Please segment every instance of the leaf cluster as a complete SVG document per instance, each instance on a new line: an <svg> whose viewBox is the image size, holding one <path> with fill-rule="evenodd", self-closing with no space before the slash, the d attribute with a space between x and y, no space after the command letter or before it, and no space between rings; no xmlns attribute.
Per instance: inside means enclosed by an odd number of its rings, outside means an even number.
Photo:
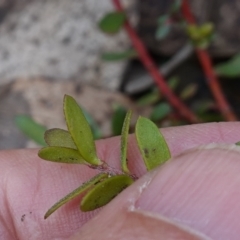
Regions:
<svg viewBox="0 0 240 240"><path fill-rule="evenodd" d="M199 26L194 24L190 25L187 26L187 33L193 44L195 46L199 48L207 48L213 39L214 37L213 30L214 32L214 25L211 23L204 23L203 25Z"/></svg>
<svg viewBox="0 0 240 240"><path fill-rule="evenodd" d="M75 100L71 96L65 95L64 100L64 113L68 131L56 128L45 131L45 141L48 146L41 149L38 154L42 159L55 162L77 164L84 164L92 168L97 169L101 172L74 190L54 204L47 212L44 217L45 219L60 207L80 194L85 193L80 204L81 211L90 211L103 206L109 202L117 195L127 187L133 183L136 178L131 172L128 167L127 155L128 139L129 130L132 112L128 111L125 117L121 133L121 171L116 172L104 161L97 156L96 147L91 129L83 112ZM148 171L167 161L171 156L167 143L155 124L148 119L143 117L139 117L136 124L136 139L145 164Z"/></svg>

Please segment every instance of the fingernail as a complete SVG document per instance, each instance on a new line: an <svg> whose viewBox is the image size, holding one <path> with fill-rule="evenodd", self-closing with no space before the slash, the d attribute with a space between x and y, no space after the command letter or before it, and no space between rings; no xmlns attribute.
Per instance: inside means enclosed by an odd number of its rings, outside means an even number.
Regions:
<svg viewBox="0 0 240 240"><path fill-rule="evenodd" d="M181 155L170 161L158 169L150 183L142 193L135 205L135 208L149 212L156 213L192 228L205 234L215 239L236 239L231 236L240 236L240 224L237 219L240 214L240 156L239 147L227 146L229 147L213 147L206 149L198 149Z"/></svg>

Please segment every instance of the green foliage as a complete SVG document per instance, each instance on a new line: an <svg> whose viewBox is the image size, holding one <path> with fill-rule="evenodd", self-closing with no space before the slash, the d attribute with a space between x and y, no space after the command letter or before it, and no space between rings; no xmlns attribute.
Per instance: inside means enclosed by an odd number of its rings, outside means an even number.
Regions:
<svg viewBox="0 0 240 240"><path fill-rule="evenodd" d="M211 99L201 99L203 100L196 101L193 106L193 108L197 115L201 119L205 122L215 122L224 121L223 116L218 112L216 112L217 107L213 100Z"/></svg>
<svg viewBox="0 0 240 240"><path fill-rule="evenodd" d="M228 61L224 63L218 64L215 68L216 73L219 75L224 77L235 78L240 76L240 54L238 54L236 55Z"/></svg>
<svg viewBox="0 0 240 240"><path fill-rule="evenodd" d="M45 147L40 150L39 151L38 156L46 160L55 162L68 163L72 163L85 164L87 163L77 150L71 148L63 147L52 146L48 147Z"/></svg>
<svg viewBox="0 0 240 240"><path fill-rule="evenodd" d="M46 146L45 142L44 141L44 133L46 130L47 129L43 126L39 124L30 117L25 115L20 115L15 118L15 122L17 126L24 134L37 143L42 146Z"/></svg>
<svg viewBox="0 0 240 240"><path fill-rule="evenodd" d="M122 129L121 138L121 161L122 171L125 173L130 174L130 172L127 165L127 149L128 137L130 122L132 114L132 111L128 111L128 112L125 118Z"/></svg>
<svg viewBox="0 0 240 240"><path fill-rule="evenodd" d="M213 36L214 25L211 23L206 23L200 26L192 24L187 26L187 33L190 38L192 41L193 45L199 48L204 48L208 47L212 40L214 35Z"/></svg>
<svg viewBox="0 0 240 240"><path fill-rule="evenodd" d="M120 12L114 11L116 12L111 12L107 14L101 19L99 23L99 27L102 31L106 33L113 34L117 33L122 27L126 19L126 16L124 12Z"/></svg>
<svg viewBox="0 0 240 240"><path fill-rule="evenodd" d="M44 220L45 219L48 217L60 207L71 200L76 197L82 193L86 191L99 182L104 179L108 177L108 174L104 173L100 173L88 181L84 183L79 187L61 199L56 203L48 210L44 216Z"/></svg>
<svg viewBox="0 0 240 240"><path fill-rule="evenodd" d="M175 0L171 7L170 12L171 14L175 14L176 13L180 10L182 2L182 0Z"/></svg>
<svg viewBox="0 0 240 240"><path fill-rule="evenodd" d="M67 95L65 95L64 100L64 112L67 125L72 138L80 153L86 161L93 165L101 165L102 161L97 157L95 145L93 135L90 127L86 119L84 114L81 109L73 98Z"/></svg>
<svg viewBox="0 0 240 240"><path fill-rule="evenodd" d="M103 59L101 60L108 61L118 61L130 59L137 57L138 55L136 51L137 50L132 49L128 49L130 50L127 50L123 52L109 52L103 53L101 57Z"/></svg>
<svg viewBox="0 0 240 240"><path fill-rule="evenodd" d="M175 90L178 86L180 81L179 77L175 76L171 77L168 81L168 86L173 90Z"/></svg>
<svg viewBox="0 0 240 240"><path fill-rule="evenodd" d="M150 118L152 121L157 122L163 119L169 115L172 111L172 110L171 106L167 103L163 102L165 103L160 103L155 106L150 116Z"/></svg>
<svg viewBox="0 0 240 240"><path fill-rule="evenodd" d="M120 135L122 130L122 128L126 114L127 114L127 110L123 107L118 105L119 106L115 106L115 109L112 117L111 124L112 132L114 136Z"/></svg>
<svg viewBox="0 0 240 240"><path fill-rule="evenodd" d="M144 95L140 98L139 98L137 102L139 106L145 106L153 104L157 102L161 99L161 95L159 91L159 89L155 88L153 90L148 93Z"/></svg>
<svg viewBox="0 0 240 240"><path fill-rule="evenodd" d="M156 36L156 38L160 40L165 38L169 33L171 29L170 18L172 16L168 15L164 15L160 17L159 17L158 21L158 25L155 36Z"/></svg>
<svg viewBox="0 0 240 240"><path fill-rule="evenodd" d="M197 114L201 114L206 112L208 111L216 108L216 104L214 103L212 99L202 99L204 100L200 100L196 102L195 101L193 108Z"/></svg>
<svg viewBox="0 0 240 240"><path fill-rule="evenodd" d="M69 132L65 130L61 129L55 128L54 129L50 129L45 132L44 137L45 140L48 145L49 146L53 146L64 147L68 148L77 149L77 148Z"/></svg>
<svg viewBox="0 0 240 240"><path fill-rule="evenodd" d="M107 204L108 203L122 191L127 187L133 183L133 179L127 175L116 175L109 178L105 179L101 182L97 184L89 191L87 193L83 198L81 202L81 207L80 205L81 210L85 212L87 211L91 211L95 209L103 206Z"/></svg>
<svg viewBox="0 0 240 240"><path fill-rule="evenodd" d="M137 100L137 104L140 106L144 106L151 105L156 103L160 100L162 99L162 95L157 87L154 87L153 89L141 97ZM179 83L179 78L175 76L172 76L168 81L168 86L173 90L175 90Z"/></svg>
<svg viewBox="0 0 240 240"><path fill-rule="evenodd" d="M163 136L155 124L147 118L139 117L136 124L136 132L135 132L139 148L144 160L147 170L151 170L163 163L171 158L171 155L167 144Z"/></svg>
<svg viewBox="0 0 240 240"><path fill-rule="evenodd" d="M180 94L180 98L184 100L186 100L192 97L196 94L198 89L198 85L196 83L192 83L192 84L187 85Z"/></svg>
<svg viewBox="0 0 240 240"><path fill-rule="evenodd" d="M68 131L60 129L51 129L46 131L45 136L45 140L49 146L41 149L38 154L41 158L49 161L65 163L71 163L84 164L94 169L97 169L102 172L83 184L79 187L61 199L48 210L44 217L45 219L48 217L60 207L82 193L87 192L81 201L80 207L82 211L91 211L105 205L127 187L133 183L136 178L128 169L127 153L129 129L132 112L128 111L122 124L121 137L121 170L116 171L105 162L98 158L90 127L85 117L83 112L76 102L72 97L65 95L64 100L64 111L66 122L68 127ZM136 127L136 134L139 148L142 154L147 169L150 170L163 163L170 158L170 152L164 138L154 123L147 119L140 117L137 122Z"/></svg>
<svg viewBox="0 0 240 240"><path fill-rule="evenodd" d="M156 38L160 40L165 38L170 33L172 26L172 19L179 11L180 10L182 1L180 0L175 0L171 6L169 11L168 14L163 15L159 17L157 22L158 24L157 29L155 35Z"/></svg>
<svg viewBox="0 0 240 240"><path fill-rule="evenodd" d="M156 38L159 40L164 39L169 33L171 28L169 24L164 25L160 26L157 28L156 34Z"/></svg>

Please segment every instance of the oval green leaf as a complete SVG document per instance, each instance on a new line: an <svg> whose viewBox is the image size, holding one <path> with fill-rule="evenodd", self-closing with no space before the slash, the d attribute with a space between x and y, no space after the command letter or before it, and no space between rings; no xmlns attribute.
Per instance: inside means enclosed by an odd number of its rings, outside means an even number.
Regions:
<svg viewBox="0 0 240 240"><path fill-rule="evenodd" d="M44 140L44 132L46 131L46 127L45 127L41 125L35 121L30 117L25 115L20 115L16 117L15 120L17 126L24 134L37 143L42 146L46 146L46 144Z"/></svg>
<svg viewBox="0 0 240 240"><path fill-rule="evenodd" d="M167 23L164 25L162 25L158 27L155 35L158 40L161 40L167 37L167 36L170 32L171 28L171 25Z"/></svg>
<svg viewBox="0 0 240 240"><path fill-rule="evenodd" d="M77 148L69 132L65 130L56 128L52 129L50 129L45 132L44 136L46 143L50 146L66 147L67 148L77 149Z"/></svg>
<svg viewBox="0 0 240 240"><path fill-rule="evenodd" d="M64 100L64 112L67 125L72 138L78 149L83 158L89 163L93 165L101 165L102 161L97 157L95 145L93 135L90 127L85 117L83 112L76 102L71 96L65 95Z"/></svg>
<svg viewBox="0 0 240 240"><path fill-rule="evenodd" d="M132 111L128 111L125 117L122 129L121 138L121 163L122 171L128 174L130 174L130 172L127 165L127 151L128 137L130 122L132 114Z"/></svg>
<svg viewBox="0 0 240 240"><path fill-rule="evenodd" d="M178 86L180 82L180 81L179 77L175 76L171 77L168 81L168 85L172 90L176 90L176 89Z"/></svg>
<svg viewBox="0 0 240 240"><path fill-rule="evenodd" d="M218 75L231 78L236 78L240 76L240 55L238 52L238 54L234 56L229 60L223 63L216 65L215 70Z"/></svg>
<svg viewBox="0 0 240 240"><path fill-rule="evenodd" d="M185 87L180 94L180 98L183 100L186 100L193 97L197 92L198 90L198 84L194 83L191 83Z"/></svg>
<svg viewBox="0 0 240 240"><path fill-rule="evenodd" d="M167 144L163 136L157 127L153 122L148 119L143 117L139 117L137 121L136 128L136 135L138 146L139 148L145 163L146 167L148 171L153 169L171 158L171 155Z"/></svg>
<svg viewBox="0 0 240 240"><path fill-rule="evenodd" d="M156 122L161 120L168 116L171 112L172 110L171 106L167 103L160 103L158 104L154 107L150 117L152 121Z"/></svg>
<svg viewBox="0 0 240 240"><path fill-rule="evenodd" d="M102 31L106 33L113 34L117 33L122 27L126 19L126 16L124 12L120 12L116 11L115 12L111 12L107 14L101 19L99 23L99 27Z"/></svg>
<svg viewBox="0 0 240 240"><path fill-rule="evenodd" d="M85 212L94 210L107 204L108 203L123 190L133 183L133 179L127 175L116 175L104 180L96 185L90 190L87 193L83 198L80 206L81 210Z"/></svg>
<svg viewBox="0 0 240 240"><path fill-rule="evenodd" d="M180 9L182 5L182 0L177 0L173 1L173 3L170 9L170 13L173 14L177 14Z"/></svg>
<svg viewBox="0 0 240 240"><path fill-rule="evenodd" d="M84 192L103 179L108 177L108 174L105 173L101 173L97 175L90 180L84 183L79 187L77 188L73 191L61 199L56 203L48 210L44 216L44 219L48 218L50 215L63 205L79 195Z"/></svg>
<svg viewBox="0 0 240 240"><path fill-rule="evenodd" d="M82 156L81 156L77 150L69 148L63 147L57 147L51 146L49 147L45 147L39 150L38 155L41 158L45 160L56 162L66 163L77 164L86 164L86 162Z"/></svg>
<svg viewBox="0 0 240 240"><path fill-rule="evenodd" d="M150 92L144 95L137 100L137 104L140 106L145 106L149 105L154 104L160 100L161 99L161 95L158 89L157 88L153 88Z"/></svg>

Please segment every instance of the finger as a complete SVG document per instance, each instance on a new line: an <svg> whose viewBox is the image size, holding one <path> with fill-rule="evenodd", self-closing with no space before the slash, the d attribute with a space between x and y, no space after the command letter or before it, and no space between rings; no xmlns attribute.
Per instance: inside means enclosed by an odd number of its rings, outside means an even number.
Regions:
<svg viewBox="0 0 240 240"><path fill-rule="evenodd" d="M104 239L147 239L216 239L220 240L231 239L239 239L240 231L240 224L239 220L240 210L240 164L239 157L240 151L238 146L226 146L190 151L171 160L166 164L152 172L147 174L123 192L103 209L100 213L82 227L82 229L71 239L94 239L98 236Z"/></svg>
<svg viewBox="0 0 240 240"><path fill-rule="evenodd" d="M38 158L36 150L19 150L17 151L2 151L0 155L0 183L2 183L1 199L0 204L5 206L0 208L1 214L8 226L13 225L18 229L20 235L19 239L25 239L33 234L40 234L43 239L51 239L54 237L66 237L94 216L99 211L94 211L90 213L81 213L78 206L81 196L72 201L61 208L48 219L44 221L43 217L48 208L65 195L96 174L97 172L82 165L59 164L48 162ZM192 147L211 142L237 142L240 138L240 127L239 123L221 123L219 124L205 124L163 129L163 133L166 138L172 153L175 155ZM102 140L97 142L98 151L100 158L108 162L111 166L119 168L120 156L120 142L118 137ZM133 134L130 138L128 156L131 170L140 176L146 171L142 161Z"/></svg>
<svg viewBox="0 0 240 240"><path fill-rule="evenodd" d="M154 180L138 201L135 207L148 211L158 213L166 217L173 219L205 234L213 239L239 239L240 233L240 224L239 220L240 210L240 165L239 156L240 152L238 147L232 146L205 149L201 149L185 154L181 155L164 167L156 176Z"/></svg>
<svg viewBox="0 0 240 240"><path fill-rule="evenodd" d="M85 240L98 239L110 240L114 239L117 240L126 239L130 240L143 239L160 240L158 239L177 240L208 240L210 239L198 232L174 222L169 219L153 214L149 214L145 212L137 211L118 211L114 210L115 215L106 215L100 214L98 220L94 219L92 220L83 227L80 232L75 234L70 240L85 239Z"/></svg>
<svg viewBox="0 0 240 240"><path fill-rule="evenodd" d="M217 123L197 124L178 127L172 127L160 129L166 139L173 157L189 149L202 145L213 143L235 143L240 141L240 122L231 122L227 123ZM114 166L118 168L120 167L120 163L119 158L120 151L119 138L117 137L98 141L97 144L99 152L100 157L110 162ZM127 156L130 170L138 176L140 176L146 172L146 169L136 143L135 136L131 135L130 137Z"/></svg>

